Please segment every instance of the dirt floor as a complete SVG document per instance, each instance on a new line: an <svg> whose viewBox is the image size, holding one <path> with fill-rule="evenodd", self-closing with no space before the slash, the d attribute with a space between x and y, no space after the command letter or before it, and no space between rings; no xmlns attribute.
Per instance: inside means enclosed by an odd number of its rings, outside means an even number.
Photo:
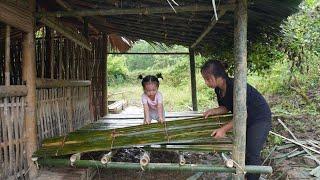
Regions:
<svg viewBox="0 0 320 180"><path fill-rule="evenodd" d="M281 146L286 145L286 141L270 136L263 152L263 160L267 159L264 165L269 165L273 167L274 172L270 175L265 175L261 176L261 179L312 179L318 179L310 175L310 171L317 167L317 163L309 158L307 158L306 152L296 156L287 156L295 152L304 150L299 146L295 146L278 150L275 146ZM218 179L230 179L229 174L185 172L153 172L125 170L99 170L95 178L98 179L174 179ZM305 141L310 140L320 141L320 116L302 115L296 116L292 116L288 116L274 117L272 131L292 139L292 137L287 130L284 129L277 119L281 119L299 140ZM219 154L207 153L184 153L187 163L206 164L221 164L222 160ZM122 162L139 162L139 158L141 153L140 149L123 149L125 150L118 151L112 160ZM178 154L174 152L151 152L151 162L169 162L178 163ZM138 113L142 113L142 109L137 106L130 106L121 113L127 114ZM317 158L320 159L319 155Z"/></svg>

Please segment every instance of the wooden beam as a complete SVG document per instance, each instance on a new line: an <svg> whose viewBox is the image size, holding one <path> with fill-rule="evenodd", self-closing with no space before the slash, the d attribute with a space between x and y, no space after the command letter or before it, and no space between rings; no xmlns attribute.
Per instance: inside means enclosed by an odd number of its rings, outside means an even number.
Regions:
<svg viewBox="0 0 320 180"><path fill-rule="evenodd" d="M68 11L72 11L73 10L71 6L66 2L63 0L56 0L57 3L61 6ZM100 31L92 25L89 23L88 22L88 26L95 34L99 34ZM76 17L80 22L84 22L84 20L80 17Z"/></svg>
<svg viewBox="0 0 320 180"><path fill-rule="evenodd" d="M201 42L202 39L208 34L218 21L219 20L213 19L207 27L201 34L197 39L191 46L191 48L195 48L196 45ZM218 18L220 19L226 12L225 8L224 10L223 8L219 13Z"/></svg>
<svg viewBox="0 0 320 180"><path fill-rule="evenodd" d="M235 25L234 34L234 53L235 65L234 86L233 93L234 91L233 100L233 113L234 117L233 120L233 124L234 142L232 155L234 160L240 165L236 167L236 173L233 177L233 179L244 180L244 174L243 169L245 168L246 140L247 114L246 100L247 94L246 95L247 87L247 0L238 0L237 3L234 16Z"/></svg>
<svg viewBox="0 0 320 180"><path fill-rule="evenodd" d="M190 65L190 70L191 84L192 100L192 105L193 111L198 111L197 102L196 84L195 65L195 59L194 50L190 48L189 47Z"/></svg>
<svg viewBox="0 0 320 180"><path fill-rule="evenodd" d="M7 97L22 96L26 96L28 91L27 87L24 85L12 85L10 86L0 86L0 98Z"/></svg>
<svg viewBox="0 0 320 180"><path fill-rule="evenodd" d="M66 26L57 21L57 19L52 18L42 17L42 18L38 20L47 26L57 31L63 35L64 36L73 41L80 46L90 51L93 49L85 37L69 27Z"/></svg>
<svg viewBox="0 0 320 180"><path fill-rule="evenodd" d="M89 86L91 85L91 81L87 80L65 80L47 79L38 79L40 78L36 79L36 88L53 88L70 87L78 87Z"/></svg>
<svg viewBox="0 0 320 180"><path fill-rule="evenodd" d="M37 13L37 16L40 17L48 16L55 17L69 17L80 16L78 17L87 16L101 16L120 15L141 14L146 15L150 14L175 13L171 7L151 7L147 8L134 8L128 9L122 8L110 9L106 9L84 10L86 9L80 10L67 11L47 12L41 12ZM210 11L214 10L212 6L204 5L192 5L190 6L179 6L175 7L175 9L177 13L188 12L195 12ZM231 4L227 4L225 5L220 5L219 8L224 9L233 9L235 5Z"/></svg>
<svg viewBox="0 0 320 180"><path fill-rule="evenodd" d="M122 54L127 55L188 55L191 53L187 52L157 52L153 53L143 52L125 52L121 53L115 52L109 52L106 54L120 55L124 55Z"/></svg>
<svg viewBox="0 0 320 180"><path fill-rule="evenodd" d="M33 16L31 12L27 9L22 8L18 6L15 4L10 3L0 2L0 21L1 21L9 25L26 32L32 32L33 28L32 26L33 24Z"/></svg>

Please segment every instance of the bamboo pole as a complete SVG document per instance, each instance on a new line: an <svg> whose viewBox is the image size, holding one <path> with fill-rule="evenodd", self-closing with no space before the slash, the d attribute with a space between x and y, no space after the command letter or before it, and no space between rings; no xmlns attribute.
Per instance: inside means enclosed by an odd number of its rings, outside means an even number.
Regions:
<svg viewBox="0 0 320 180"><path fill-rule="evenodd" d="M191 46L192 49L196 47L196 45L200 43L203 38L208 34L218 21L219 20L215 19L213 20L212 20L205 30L201 33L201 34L197 39ZM226 10L222 9L219 13L219 14L218 18L220 19L226 12Z"/></svg>
<svg viewBox="0 0 320 180"><path fill-rule="evenodd" d="M233 179L242 180L244 179L244 174L243 170L245 166L245 160L246 134L247 114L246 101L247 93L246 95L247 79L247 0L236 0L236 6L234 15L235 19L234 40L235 73L234 77L234 86L233 93L234 91L233 100L233 112L234 116L233 123L234 140L233 155L233 160L239 164L236 169L236 173L233 177Z"/></svg>
<svg viewBox="0 0 320 180"><path fill-rule="evenodd" d="M37 148L37 130L36 113L35 115L36 109L36 82L35 84L36 76L35 50L35 41L34 32L32 31L24 35L22 44L23 48L23 79L26 83L28 91L28 95L26 97L26 101L27 105L24 119L25 125L25 134L27 138L26 146L26 150L27 160L29 168L29 178L34 179L37 174L37 169L35 165L31 159L32 154L34 153ZM34 12L36 6L35 0L29 0L30 10L32 12ZM34 27L34 21L31 26Z"/></svg>
<svg viewBox="0 0 320 180"><path fill-rule="evenodd" d="M186 164L182 166L180 164L162 163L150 163L144 167L144 170L153 171L157 171L161 170L166 171L182 171L205 172L218 172L235 173L237 169L233 168L229 168L221 166L217 166L198 164ZM74 162L74 166L79 168L90 167L96 168L113 169L141 170L141 166L139 163L117 162L111 162L107 164L103 165L100 161L88 160L79 160ZM67 159L38 159L38 163L43 166L67 167L71 166L70 165L70 161ZM271 174L273 170L271 166L245 166L244 170L249 173L258 173L258 174L262 173Z"/></svg>
<svg viewBox="0 0 320 180"><path fill-rule="evenodd" d="M47 26L57 31L80 46L81 46L89 50L90 52L92 49L92 48L90 44L83 35L82 35L78 33L74 30L69 27L64 25L60 23L55 19L51 18L42 17L39 21L43 23Z"/></svg>
<svg viewBox="0 0 320 180"><path fill-rule="evenodd" d="M111 9L81 10L64 11L50 12L43 12L37 13L38 18L39 17L61 17L80 16L78 17L87 16L99 16L120 15L124 15L141 14L145 15L152 14L173 13L175 13L172 9L171 7L150 7L148 8L139 8L125 9L123 8ZM211 10L213 10L212 6L204 5L192 5L188 6L179 6L175 7L176 13L189 12L213 11ZM231 9L235 8L233 4L228 4L222 5L222 3L219 7L219 9Z"/></svg>

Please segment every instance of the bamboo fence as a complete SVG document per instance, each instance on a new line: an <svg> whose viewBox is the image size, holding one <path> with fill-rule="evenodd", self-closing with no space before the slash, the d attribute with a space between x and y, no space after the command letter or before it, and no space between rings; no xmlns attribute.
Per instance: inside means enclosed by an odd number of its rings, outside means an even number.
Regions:
<svg viewBox="0 0 320 180"><path fill-rule="evenodd" d="M28 168L26 159L25 146L26 141L24 127L24 120L25 108L26 106L24 97L12 96L14 97L8 97L0 98L0 163L0 179L5 179L15 174L15 178L22 178L25 173L26 173Z"/></svg>
<svg viewBox="0 0 320 180"><path fill-rule="evenodd" d="M219 140L214 140L210 135L213 129L221 127L222 125L231 120L232 116L228 115L217 116L206 119L200 117L167 121L166 124L162 124L154 123L150 125L141 125L115 129L108 129L108 125L102 122L96 123L92 123L76 131L63 136L46 139L42 142L42 147L33 156L38 157L59 156L63 155L87 152L100 151L106 151L114 149L151 145L153 144L164 145L171 145L172 150L194 150L219 151L219 150L226 151L231 150L232 146L232 142L231 139ZM169 146L166 150L170 150Z"/></svg>

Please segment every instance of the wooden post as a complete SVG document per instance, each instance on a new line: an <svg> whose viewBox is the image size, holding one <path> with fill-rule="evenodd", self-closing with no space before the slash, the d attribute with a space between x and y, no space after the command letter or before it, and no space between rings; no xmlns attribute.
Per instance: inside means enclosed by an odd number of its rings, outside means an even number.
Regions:
<svg viewBox="0 0 320 180"><path fill-rule="evenodd" d="M88 20L87 16L86 18L85 16L83 19L83 31L84 37L88 39L89 35Z"/></svg>
<svg viewBox="0 0 320 180"><path fill-rule="evenodd" d="M103 99L101 109L101 117L107 115L108 111L107 107L108 107L107 89L107 54L107 50L108 36L104 34L103 33L102 40L102 49L101 60L102 80L101 79L102 86L101 84L102 90L102 97Z"/></svg>
<svg viewBox="0 0 320 180"><path fill-rule="evenodd" d="M245 166L245 158L246 136L247 110L246 105L247 73L247 0L237 0L236 5L234 16L235 20L234 39L234 56L235 60L234 91L233 103L234 125L233 129L235 140L234 138L233 153L233 159L241 166L236 168L236 173L233 177L233 179L244 179L244 174L243 170Z"/></svg>
<svg viewBox="0 0 320 180"><path fill-rule="evenodd" d="M5 44L5 85L8 86L10 85L10 36L11 28L8 24L6 27Z"/></svg>
<svg viewBox="0 0 320 180"><path fill-rule="evenodd" d="M50 31L50 33L48 37L49 37L48 41L49 45L49 51L50 53L49 52L50 66L50 78L53 79L54 79L54 72L55 74L54 69L55 62L54 53L54 31L50 29L49 33Z"/></svg>
<svg viewBox="0 0 320 180"><path fill-rule="evenodd" d="M34 179L37 175L37 167L33 162L31 158L33 154L37 148L37 131L36 112L35 114L36 108L36 73L35 50L35 42L34 31L26 33L23 38L23 70L22 68L23 74L23 79L26 83L27 89L28 89L28 93L26 97L26 101L27 107L26 105L25 120L24 118L25 124L25 135L27 140L26 143L26 149L27 161L29 168L29 179ZM34 0L30 0L30 12L34 12L36 5ZM35 27L34 21L32 27Z"/></svg>
<svg viewBox="0 0 320 180"><path fill-rule="evenodd" d="M197 111L198 109L197 105L197 101L196 84L195 67L195 59L194 50L190 48L189 49L190 65L191 84L192 98L192 103L193 111Z"/></svg>

